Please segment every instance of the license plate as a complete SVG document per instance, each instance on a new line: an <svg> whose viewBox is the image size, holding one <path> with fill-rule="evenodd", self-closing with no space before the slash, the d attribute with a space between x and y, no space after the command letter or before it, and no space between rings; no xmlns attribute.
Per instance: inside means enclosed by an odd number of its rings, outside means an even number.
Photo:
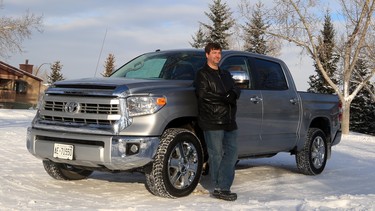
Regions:
<svg viewBox="0 0 375 211"><path fill-rule="evenodd" d="M73 145L59 144L55 143L54 146L54 148L53 157L62 159L73 160L73 151L74 147Z"/></svg>

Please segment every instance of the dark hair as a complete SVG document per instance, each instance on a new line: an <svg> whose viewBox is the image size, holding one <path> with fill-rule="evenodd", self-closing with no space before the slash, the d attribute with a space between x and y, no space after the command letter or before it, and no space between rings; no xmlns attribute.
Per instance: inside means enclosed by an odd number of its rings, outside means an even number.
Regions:
<svg viewBox="0 0 375 211"><path fill-rule="evenodd" d="M220 45L221 44L211 42L209 43L205 46L205 53L209 54L211 50L219 50L221 51L222 49Z"/></svg>

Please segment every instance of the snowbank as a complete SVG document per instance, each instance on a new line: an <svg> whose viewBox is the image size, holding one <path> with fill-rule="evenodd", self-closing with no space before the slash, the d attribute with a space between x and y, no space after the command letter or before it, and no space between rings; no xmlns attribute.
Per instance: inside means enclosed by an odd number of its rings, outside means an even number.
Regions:
<svg viewBox="0 0 375 211"><path fill-rule="evenodd" d="M208 178L204 177L194 193L187 197L176 199L166 199L153 196L144 187L145 177L139 173L121 173L115 174L99 172L95 172L89 179L80 181L58 181L51 178L45 173L41 161L30 154L27 150L25 145L26 129L35 114L34 110L14 110L0 109L0 158L2 165L0 165L0 210L216 210L375 210L375 170L374 166L375 154L375 137L358 134L345 135L339 145L333 147L332 157L328 162L325 170L321 175L313 176L302 175L297 172L294 156L284 153L271 158L242 160L238 165L233 190L238 193L238 199L234 202L221 201L210 197L206 188L209 186Z"/></svg>

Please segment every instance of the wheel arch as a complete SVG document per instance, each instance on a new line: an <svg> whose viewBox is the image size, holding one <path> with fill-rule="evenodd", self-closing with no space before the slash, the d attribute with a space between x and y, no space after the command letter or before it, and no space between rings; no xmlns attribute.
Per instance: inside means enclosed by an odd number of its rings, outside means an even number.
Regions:
<svg viewBox="0 0 375 211"><path fill-rule="evenodd" d="M305 127L302 127L300 133L300 137L298 142L296 146L290 152L291 154L295 154L303 149L304 144L306 139L307 138L309 129L313 128L317 128L323 131L328 142L329 143L333 142L332 141L331 134L331 130L329 118L320 116L321 117L316 117L311 120L311 122L306 124Z"/></svg>
<svg viewBox="0 0 375 211"><path fill-rule="evenodd" d="M208 156L207 149L203 133L203 131L199 126L197 121L197 117L189 116L185 117L181 117L174 119L168 123L166 127L163 132L167 129L170 128L183 128L192 131L198 138L201 143L203 149L204 157L204 161L206 161L208 160Z"/></svg>
<svg viewBox="0 0 375 211"><path fill-rule="evenodd" d="M331 133L330 120L328 118L324 117L315 117L311 122L309 128L317 128L321 129L324 133L329 143L330 143L332 139L331 138Z"/></svg>

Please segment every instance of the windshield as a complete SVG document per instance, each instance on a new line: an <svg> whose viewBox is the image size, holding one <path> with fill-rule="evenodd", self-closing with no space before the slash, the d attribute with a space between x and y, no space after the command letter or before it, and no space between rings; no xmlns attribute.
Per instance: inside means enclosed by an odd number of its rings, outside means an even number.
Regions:
<svg viewBox="0 0 375 211"><path fill-rule="evenodd" d="M109 77L121 77L143 79L155 79L178 80L193 80L197 71L203 66L206 60L204 52L156 52L152 53L144 54L132 60L121 67Z"/></svg>

